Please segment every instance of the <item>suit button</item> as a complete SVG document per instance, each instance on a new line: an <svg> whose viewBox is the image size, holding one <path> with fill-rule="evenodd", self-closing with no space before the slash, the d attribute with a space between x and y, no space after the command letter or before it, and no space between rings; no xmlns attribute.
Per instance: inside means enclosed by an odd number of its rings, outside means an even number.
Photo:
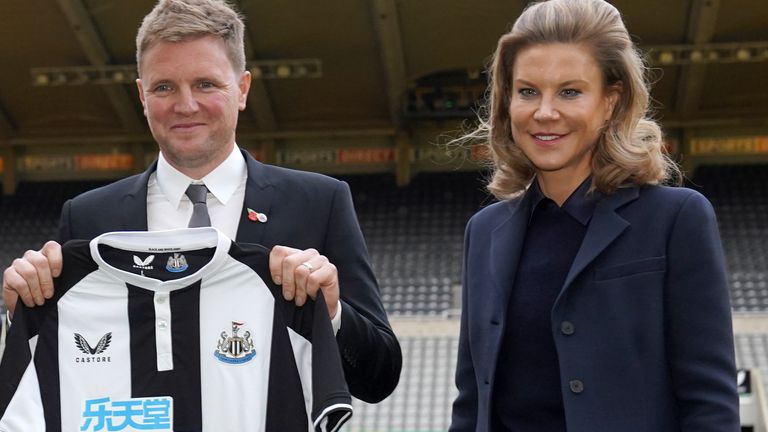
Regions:
<svg viewBox="0 0 768 432"><path fill-rule="evenodd" d="M561 323L560 330L561 328L561 333L565 335L570 335L574 334L575 330L575 327L573 323L569 321L564 321Z"/></svg>
<svg viewBox="0 0 768 432"><path fill-rule="evenodd" d="M570 389L573 393L578 394L582 393L584 390L584 385L582 381L580 380L570 380L569 385Z"/></svg>
<svg viewBox="0 0 768 432"><path fill-rule="evenodd" d="M498 326L500 323L498 319L496 318L491 318L490 323L490 324L494 326Z"/></svg>

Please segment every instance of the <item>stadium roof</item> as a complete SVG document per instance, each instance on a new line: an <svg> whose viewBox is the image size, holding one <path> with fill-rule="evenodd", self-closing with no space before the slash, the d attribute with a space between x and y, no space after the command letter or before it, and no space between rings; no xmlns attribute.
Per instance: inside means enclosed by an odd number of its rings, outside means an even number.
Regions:
<svg viewBox="0 0 768 432"><path fill-rule="evenodd" d="M485 80L482 71L498 39L526 4L519 0L240 0L237 4L247 18L247 57L264 78L255 80L247 111L241 116L240 131L246 140L321 135L325 130L365 137L419 128L421 124L469 116L466 97L451 92L463 87L475 88ZM135 32L142 17L152 8L152 0L6 0L0 19L0 142L16 146L74 144L81 140L120 141L120 136L149 137L132 80ZM761 0L614 0L636 41L649 52L656 69L655 99L666 128L734 127L741 128L768 127L768 2Z"/></svg>

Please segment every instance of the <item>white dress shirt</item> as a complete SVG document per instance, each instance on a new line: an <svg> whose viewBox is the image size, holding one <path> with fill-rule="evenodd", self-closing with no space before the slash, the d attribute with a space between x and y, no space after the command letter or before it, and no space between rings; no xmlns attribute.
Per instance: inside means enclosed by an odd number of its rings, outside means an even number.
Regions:
<svg viewBox="0 0 768 432"><path fill-rule="evenodd" d="M208 189L207 203L211 224L231 239L235 239L244 203L247 174L247 169L245 161L237 146L234 146L232 153L215 169L198 181L187 176L170 165L160 152L156 172L151 174L148 182L147 201L147 216L148 230L153 231L183 228L187 226L193 210L193 205L184 192L191 183L199 184L204 183Z"/></svg>
<svg viewBox="0 0 768 432"><path fill-rule="evenodd" d="M151 174L148 181L147 202L147 216L148 230L153 231L183 228L187 226L193 210L193 205L185 193L190 183L205 184L209 190L207 197L207 205L212 226L217 228L231 239L235 239L243 209L246 185L248 175L246 163L238 147L235 145L231 154L215 169L198 181L190 178L170 165L160 152L156 172ZM334 332L338 332L341 325L341 304L339 300L336 313L332 320Z"/></svg>

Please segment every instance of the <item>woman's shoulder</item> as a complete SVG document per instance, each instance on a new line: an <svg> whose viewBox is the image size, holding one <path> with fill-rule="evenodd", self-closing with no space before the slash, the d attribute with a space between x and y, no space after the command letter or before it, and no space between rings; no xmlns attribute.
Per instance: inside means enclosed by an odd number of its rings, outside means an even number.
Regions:
<svg viewBox="0 0 768 432"><path fill-rule="evenodd" d="M494 221L504 219L511 216L521 203L523 198L521 195L517 197L503 200L495 202L484 207L478 211L471 217L470 222L472 224L485 224Z"/></svg>
<svg viewBox="0 0 768 432"><path fill-rule="evenodd" d="M660 212L667 212L671 214L679 214L683 209L706 213L714 213L714 208L708 199L700 192L687 187L682 187L658 185L648 185L640 187L638 204L654 208Z"/></svg>
<svg viewBox="0 0 768 432"><path fill-rule="evenodd" d="M708 201L707 198L698 191L687 187L677 186L655 185L645 185L640 188L640 196L649 199L660 199L669 202L676 202L681 204L691 200L698 201Z"/></svg>

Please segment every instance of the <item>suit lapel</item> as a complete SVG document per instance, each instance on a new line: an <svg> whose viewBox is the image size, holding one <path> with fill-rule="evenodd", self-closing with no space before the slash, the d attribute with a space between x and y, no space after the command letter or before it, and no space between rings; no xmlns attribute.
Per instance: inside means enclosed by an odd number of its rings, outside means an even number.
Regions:
<svg viewBox="0 0 768 432"><path fill-rule="evenodd" d="M236 240L241 242L260 243L266 229L269 224L270 212L271 207L275 193L275 189L269 180L266 172L266 167L254 159L250 154L245 151L241 150L246 160L248 175L246 186L244 203L238 225ZM250 208L256 212L265 214L268 218L266 223L250 220L248 217L248 209Z"/></svg>
<svg viewBox="0 0 768 432"><path fill-rule="evenodd" d="M631 224L616 213L616 209L636 199L640 195L637 187L618 189L618 190L598 203L582 243L569 271L557 302L578 275L626 229Z"/></svg>
<svg viewBox="0 0 768 432"><path fill-rule="evenodd" d="M149 168L140 175L135 178L135 181L126 192L122 199L122 208L120 214L120 221L121 225L120 230L131 231L148 231L147 212L147 203L148 181L152 173L156 171L157 165L156 160Z"/></svg>
<svg viewBox="0 0 768 432"><path fill-rule="evenodd" d="M501 311L502 323L506 320L507 307L508 301L516 275L530 214L530 194L526 194L516 204L510 203L511 215L494 229L491 238L491 275L495 283L492 288L494 290L489 297L489 306Z"/></svg>

